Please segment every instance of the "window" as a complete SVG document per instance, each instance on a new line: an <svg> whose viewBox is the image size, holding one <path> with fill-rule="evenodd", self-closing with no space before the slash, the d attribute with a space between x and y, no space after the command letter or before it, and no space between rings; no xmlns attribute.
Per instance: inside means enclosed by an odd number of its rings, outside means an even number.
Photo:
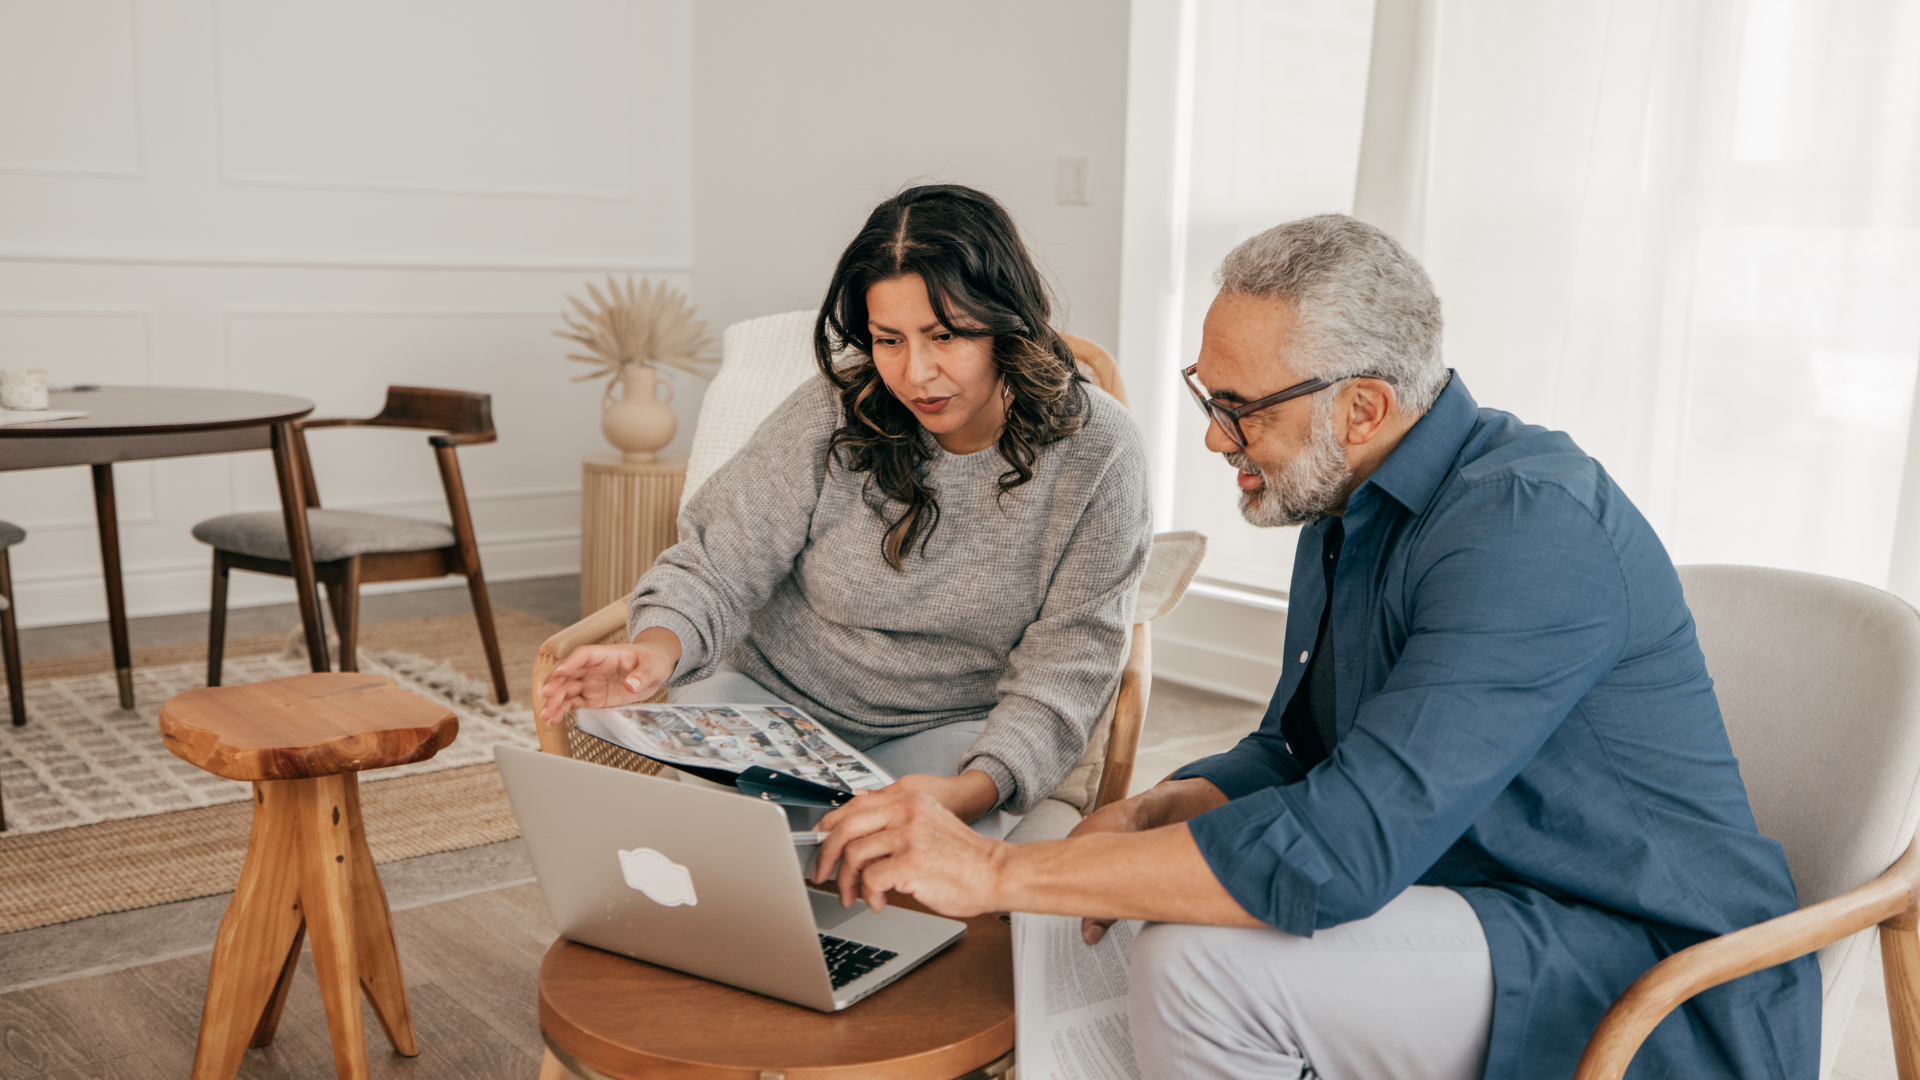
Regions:
<svg viewBox="0 0 1920 1080"><path fill-rule="evenodd" d="M1373 15L1372 0L1202 0L1197 10L1190 168L1180 366L1188 364L1198 352L1202 322L1215 291L1211 276L1223 257L1239 242L1281 222L1318 213L1351 211L1361 139ZM1259 529L1240 518L1233 469L1203 446L1205 420L1175 384L1176 370L1167 371L1161 393L1180 393L1175 430L1172 508L1174 527L1201 531L1209 537L1209 552L1201 573L1212 582L1283 595L1289 584L1297 529Z"/></svg>

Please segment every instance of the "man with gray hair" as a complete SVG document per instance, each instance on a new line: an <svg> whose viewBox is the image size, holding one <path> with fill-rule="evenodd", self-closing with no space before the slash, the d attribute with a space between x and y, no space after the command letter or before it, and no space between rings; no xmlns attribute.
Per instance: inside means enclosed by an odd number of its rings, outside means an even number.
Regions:
<svg viewBox="0 0 1920 1080"><path fill-rule="evenodd" d="M901 890L950 915L1006 910L1081 915L1090 942L1118 917L1156 920L1133 944L1131 1015L1136 1052L1146 1077L1568 1077L1609 1002L1650 966L1683 947L1795 910L1782 848L1758 833L1673 565L1651 528L1602 468L1565 436L1479 406L1440 358L1441 307L1424 270L1386 234L1349 217L1326 214L1274 228L1241 244L1223 262L1198 361L1182 374L1210 421L1206 444L1237 468L1242 513L1257 526L1300 525L1278 688L1260 727L1229 752L1191 764L1143 794L1096 811L1064 841L1013 846L983 839L930 801L888 792L862 797L825 819L818 877L838 869L843 900ZM1819 1065L1820 975L1810 954L1697 995L1654 1030L1630 1070L1635 1076L1816 1077Z"/></svg>

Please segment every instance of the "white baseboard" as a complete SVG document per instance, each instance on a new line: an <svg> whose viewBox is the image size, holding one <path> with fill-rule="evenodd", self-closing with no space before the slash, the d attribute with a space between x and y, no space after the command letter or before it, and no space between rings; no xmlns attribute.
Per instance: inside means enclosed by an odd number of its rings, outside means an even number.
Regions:
<svg viewBox="0 0 1920 1080"><path fill-rule="evenodd" d="M28 580L14 579L18 624L23 628L105 621L107 614L103 583L97 572ZM130 618L208 611L210 601L211 556L190 563L127 568L122 576ZM481 557L487 581L500 582L579 573L579 542L577 530L499 538L481 543ZM293 603L296 597L291 580L237 571L230 577L229 608L241 608ZM447 578L368 585L365 594L411 591L458 584L459 578Z"/></svg>
<svg viewBox="0 0 1920 1080"><path fill-rule="evenodd" d="M1271 698L1282 671L1286 615L1284 602L1256 596L1241 596L1228 589L1195 586L1173 612L1153 625L1152 654L1154 676L1251 702L1265 703Z"/></svg>

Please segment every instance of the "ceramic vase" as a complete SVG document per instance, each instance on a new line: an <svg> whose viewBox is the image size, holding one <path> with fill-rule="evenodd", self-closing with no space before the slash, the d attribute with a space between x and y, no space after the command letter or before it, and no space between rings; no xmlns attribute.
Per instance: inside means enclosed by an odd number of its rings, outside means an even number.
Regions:
<svg viewBox="0 0 1920 1080"><path fill-rule="evenodd" d="M672 385L658 382L656 370L647 364L630 364L623 368L620 381L621 396L605 405L600 426L608 441L621 452L623 462L650 463L656 461L657 452L672 440L677 430L677 418L667 403L672 399ZM664 399L658 394L662 388L667 392Z"/></svg>

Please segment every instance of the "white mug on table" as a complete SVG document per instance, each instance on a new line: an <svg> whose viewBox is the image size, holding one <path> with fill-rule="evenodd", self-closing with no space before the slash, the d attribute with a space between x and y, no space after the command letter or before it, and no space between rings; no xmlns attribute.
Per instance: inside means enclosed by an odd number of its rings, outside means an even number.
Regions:
<svg viewBox="0 0 1920 1080"><path fill-rule="evenodd" d="M26 369L22 370L0 370L0 409L27 411L46 410L49 404L46 374L45 369Z"/></svg>

